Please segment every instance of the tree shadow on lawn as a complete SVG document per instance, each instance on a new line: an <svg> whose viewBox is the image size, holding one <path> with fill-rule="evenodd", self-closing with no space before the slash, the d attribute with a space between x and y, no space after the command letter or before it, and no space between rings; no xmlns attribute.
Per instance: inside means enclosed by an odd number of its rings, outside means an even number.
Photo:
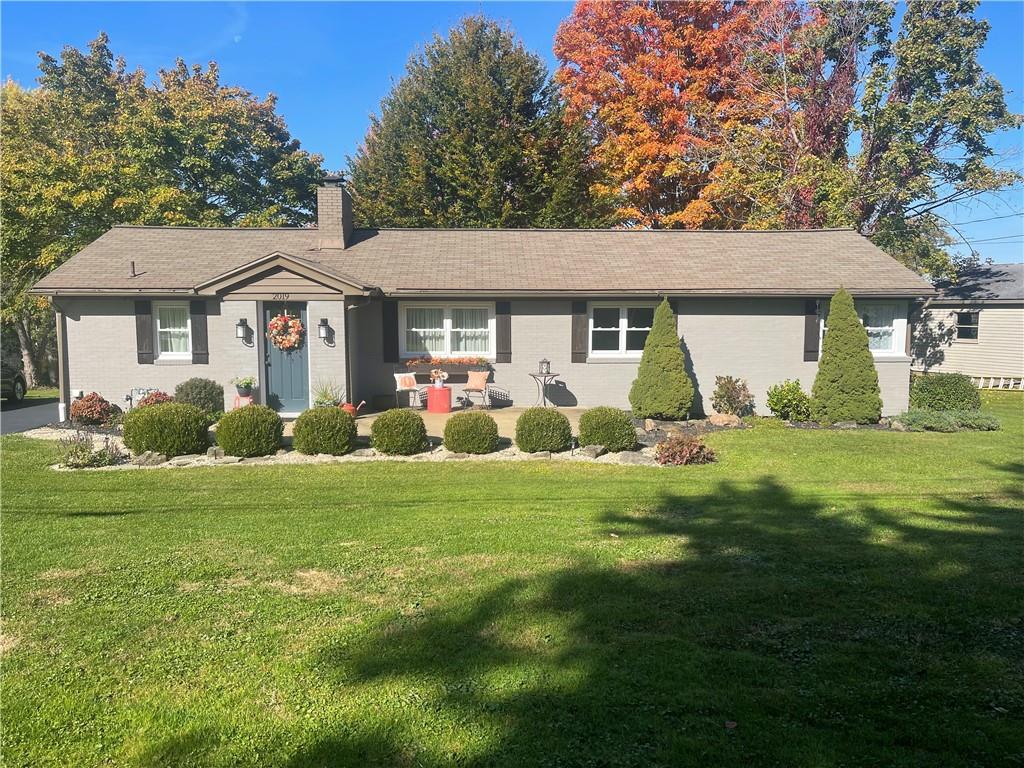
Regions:
<svg viewBox="0 0 1024 768"><path fill-rule="evenodd" d="M373 689L382 698L377 723L347 721L294 756L291 766L380 765L724 765L976 765L1011 761L1024 747L1019 721L1023 698L1024 626L1019 617L1019 553L1022 545L1020 468L1006 465L1013 482L1003 496L925 499L921 513L855 502L840 510L822 500L796 495L770 477L745 485L726 482L705 496L664 495L651 505L606 511L601 530L624 552L612 568L589 563L530 579L510 579L476 599L453 599L420 615L397 617L356 645L340 643L323 648L313 661L315 673L336 681L340 696ZM649 536L677 540L677 555L660 560L629 559Z"/></svg>

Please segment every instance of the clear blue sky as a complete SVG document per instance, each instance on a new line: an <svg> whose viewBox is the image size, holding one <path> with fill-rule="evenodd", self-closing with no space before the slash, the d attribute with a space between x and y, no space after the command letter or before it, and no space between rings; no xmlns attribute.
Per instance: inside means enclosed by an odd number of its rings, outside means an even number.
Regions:
<svg viewBox="0 0 1024 768"><path fill-rule="evenodd" d="M559 22L571 11L571 3L538 2L364 3L48 3L4 2L0 7L0 73L27 86L35 82L38 50L55 55L67 44L82 48L101 30L108 33L114 53L124 56L130 68L140 66L151 75L180 56L190 63L218 61L224 83L242 86L261 96L272 91L279 99L279 109L291 131L308 150L324 155L327 169L341 169L364 135L370 114L403 71L408 57L436 33L443 34L465 14L482 13L506 23L553 68L552 41ZM954 223L1002 217L963 225L963 232L978 240L1014 236L1013 240L977 243L982 256L999 262L1022 259L1024 191L1019 189L944 212ZM1020 2L984 2L978 12L993 24L981 63L1005 85L1012 111L1024 113L1024 48L1020 34L1024 26L1024 5ZM1021 130L995 140L998 151L1011 153L1006 162L1017 169L1024 167L1024 142Z"/></svg>

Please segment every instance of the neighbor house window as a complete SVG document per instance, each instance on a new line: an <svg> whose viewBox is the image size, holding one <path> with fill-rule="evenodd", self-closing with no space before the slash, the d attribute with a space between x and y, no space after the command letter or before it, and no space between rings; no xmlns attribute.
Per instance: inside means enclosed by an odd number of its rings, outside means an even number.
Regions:
<svg viewBox="0 0 1024 768"><path fill-rule="evenodd" d="M402 326L400 337L402 342L401 353L403 357L433 356L442 357L493 357L494 319L494 307L482 305L407 304L401 306L400 315Z"/></svg>
<svg viewBox="0 0 1024 768"><path fill-rule="evenodd" d="M653 323L654 309L652 305L601 304L590 305L590 345L589 354L594 357L640 357Z"/></svg>
<svg viewBox="0 0 1024 768"><path fill-rule="evenodd" d="M977 341L979 337L979 312L975 311L956 312L956 338L960 340Z"/></svg>
<svg viewBox="0 0 1024 768"><path fill-rule="evenodd" d="M188 303L168 303L154 305L157 359L191 359L190 316Z"/></svg>
<svg viewBox="0 0 1024 768"><path fill-rule="evenodd" d="M873 352L894 352L895 328L895 322L897 314L897 305L886 303L865 303L859 307L861 320L867 332L869 343L869 349Z"/></svg>

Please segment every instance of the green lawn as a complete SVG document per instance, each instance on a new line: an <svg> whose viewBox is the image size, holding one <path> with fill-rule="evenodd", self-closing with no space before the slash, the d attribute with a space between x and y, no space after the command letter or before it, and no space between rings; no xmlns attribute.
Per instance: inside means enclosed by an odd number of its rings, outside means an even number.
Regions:
<svg viewBox="0 0 1024 768"><path fill-rule="evenodd" d="M948 435L758 429L712 435L719 464L671 469L556 464L370 464L65 474L49 471L54 446L17 437L3 439L3 762L19 765L408 766L991 766L1024 761L1024 398L1006 393L986 398L1005 423L1003 432Z"/></svg>
<svg viewBox="0 0 1024 768"><path fill-rule="evenodd" d="M57 387L37 387L29 390L26 394L26 398L31 399L57 399L59 395Z"/></svg>

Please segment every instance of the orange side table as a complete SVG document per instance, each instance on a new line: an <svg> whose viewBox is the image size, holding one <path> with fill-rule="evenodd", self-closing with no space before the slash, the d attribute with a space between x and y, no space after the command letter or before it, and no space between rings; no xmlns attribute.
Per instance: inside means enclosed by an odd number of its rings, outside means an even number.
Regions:
<svg viewBox="0 0 1024 768"><path fill-rule="evenodd" d="M431 413L451 413L452 393L451 388L446 386L442 387L436 387L431 385L427 388L427 411Z"/></svg>
<svg viewBox="0 0 1024 768"><path fill-rule="evenodd" d="M236 395L234 399L233 405L233 409L237 409L244 406L251 405L254 401L252 395L246 396L240 395Z"/></svg>

